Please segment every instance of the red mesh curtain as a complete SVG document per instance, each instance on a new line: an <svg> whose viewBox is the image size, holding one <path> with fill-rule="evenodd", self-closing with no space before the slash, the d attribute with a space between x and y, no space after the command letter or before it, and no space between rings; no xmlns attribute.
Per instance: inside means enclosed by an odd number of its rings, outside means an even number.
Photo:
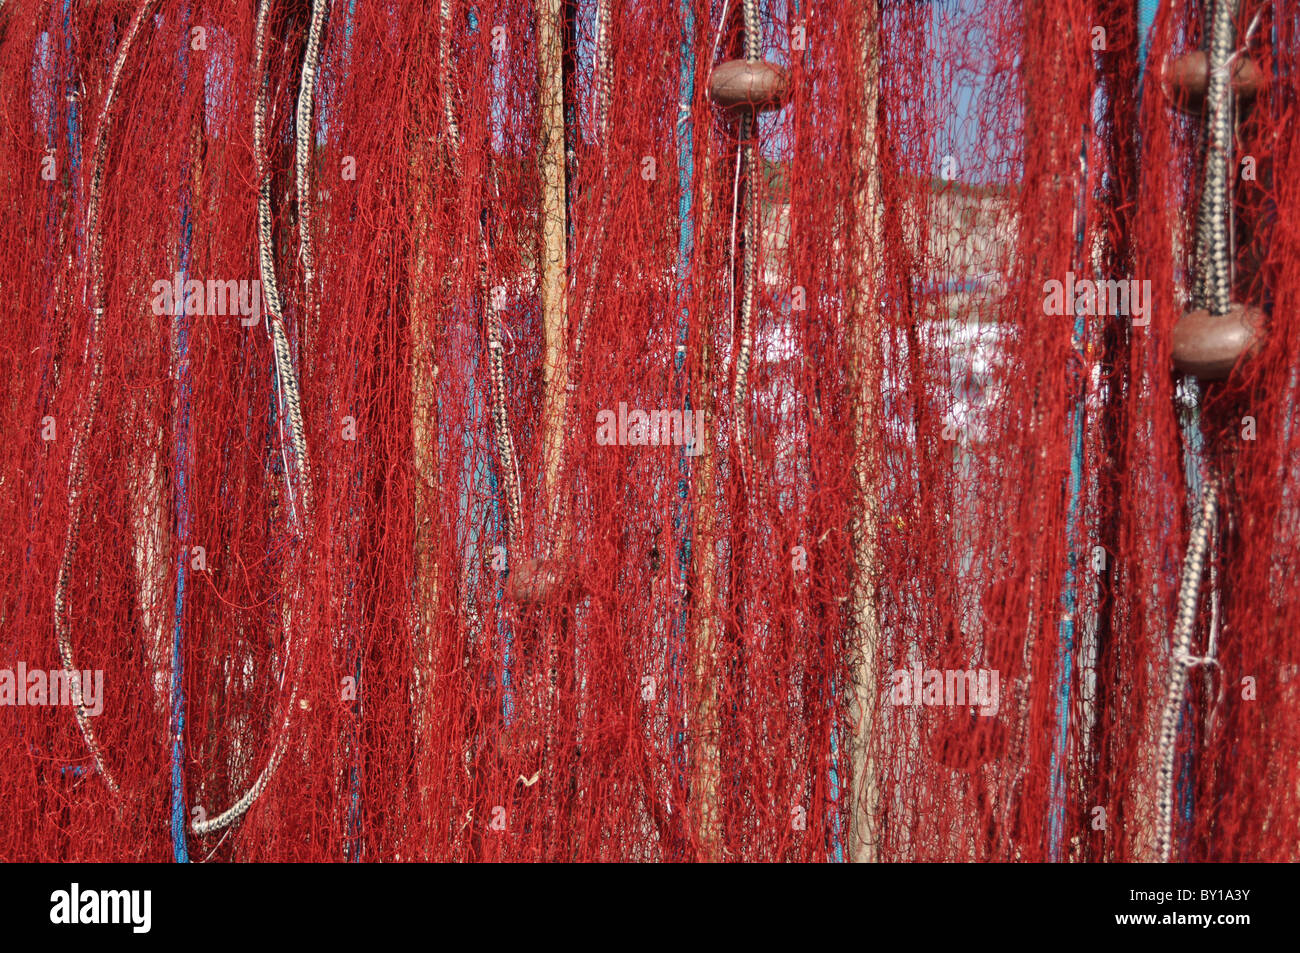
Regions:
<svg viewBox="0 0 1300 953"><path fill-rule="evenodd" d="M426 5L341 0L8 0L0 5L0 348L7 440L0 475L0 857L10 860L377 861L1132 861L1296 859L1297 646L1297 331L1296 18L1284 4L1233 3L1230 51L1258 80L1229 87L1227 112L1188 92L1185 54L1214 46L1213 16L1195 1L444 0ZM1265 316L1248 354L1215 381L1176 367L1176 330L1221 262L1228 296ZM1200 574L1183 572L1209 486L1216 488ZM1207 191L1221 202L1224 240L1206 245L1198 212Z"/></svg>

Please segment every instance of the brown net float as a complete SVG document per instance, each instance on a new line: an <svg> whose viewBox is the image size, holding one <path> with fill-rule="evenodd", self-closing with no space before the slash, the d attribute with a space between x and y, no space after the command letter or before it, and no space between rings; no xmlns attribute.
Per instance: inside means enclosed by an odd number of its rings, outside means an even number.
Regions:
<svg viewBox="0 0 1300 953"><path fill-rule="evenodd" d="M580 594L580 587L571 566L564 560L537 558L525 561L511 571L506 587L506 595L512 601L522 605L544 605L571 604L577 601Z"/></svg>
<svg viewBox="0 0 1300 953"><path fill-rule="evenodd" d="M1186 112L1197 114L1203 110L1209 79L1208 57L1205 51L1197 50L1182 54L1168 61L1164 73L1164 90L1167 97L1176 107ZM1265 76L1252 58L1243 55L1236 58L1231 65L1231 87L1240 105L1244 105L1252 101L1265 85Z"/></svg>
<svg viewBox="0 0 1300 953"><path fill-rule="evenodd" d="M1214 316L1208 309L1196 309L1184 313L1175 326L1173 333L1173 363L1180 372L1205 380L1221 380L1227 377L1240 358L1257 350L1261 339L1264 319L1262 309L1233 302L1226 313Z"/></svg>
<svg viewBox="0 0 1300 953"><path fill-rule="evenodd" d="M789 86L786 71L779 66L763 61L754 62L738 59L725 62L716 67L710 77L709 90L712 101L723 109L764 111L777 110L784 105Z"/></svg>

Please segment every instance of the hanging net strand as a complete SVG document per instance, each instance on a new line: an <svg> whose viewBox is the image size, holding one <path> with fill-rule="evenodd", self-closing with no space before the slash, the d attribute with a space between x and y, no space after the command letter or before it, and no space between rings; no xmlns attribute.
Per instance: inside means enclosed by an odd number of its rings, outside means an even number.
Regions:
<svg viewBox="0 0 1300 953"><path fill-rule="evenodd" d="M517 456L509 420L504 353L502 313L506 306L507 290L504 285L492 287L490 277L491 249L488 241L489 209L477 218L477 254L476 282L487 344L490 414L504 502L505 535L509 551L520 552L522 541L522 500ZM462 148L460 125L457 121L453 67L450 53L452 16L450 0L441 0L439 11L439 77L448 145L453 169L459 172L462 168L460 157Z"/></svg>
<svg viewBox="0 0 1300 953"><path fill-rule="evenodd" d="M567 387L571 395L566 404L566 420L560 434L558 490L547 528L543 549L543 559L563 561L567 557L568 525L573 494L569 486L572 469L572 455L568 451L568 436L577 430L578 402L575 398L583 373L583 359L587 328L600 291L600 277L612 197L608 116L614 82L610 47L611 7L613 0L597 0L594 72L596 130L600 148L601 181L595 186L600 192L581 308L573 330Z"/></svg>
<svg viewBox="0 0 1300 953"><path fill-rule="evenodd" d="M1300 293L1300 153L1294 141L1300 22L1271 0L1161 3L1153 21L1125 5L1039 0L925 4L662 0L220 3L3 1L0 17L0 206L0 357L10 452L0 455L0 630L7 655L82 698L9 707L17 681L0 662L0 854L24 861L403 862L1100 862L1300 860L1300 544L1300 431L1292 420L1300 337L1286 320ZM1274 311L1248 364L1240 333L1249 309ZM1193 306L1217 324L1188 353L1180 329Z"/></svg>
<svg viewBox="0 0 1300 953"><path fill-rule="evenodd" d="M84 702L80 676L71 645L71 612L69 586L78 543L84 494L86 446L91 437L103 387L105 286L102 265L103 234L101 216L103 178L114 106L120 80L133 45L156 0L142 0L132 17L120 43L95 129L86 220L89 239L88 296L91 319L90 352L92 365L88 401L72 447L69 466L68 525L55 587L54 608L56 639L62 666L73 686L74 712L79 728L98 770L112 794L119 794L119 786L108 769Z"/></svg>
<svg viewBox="0 0 1300 953"><path fill-rule="evenodd" d="M267 292L276 373L288 419L294 457L301 488L303 530L311 523L310 469L297 378L293 364L276 277L272 228L270 175L266 165L265 137L266 95L269 82L266 66L266 44L271 0L261 0L258 8L255 73L260 79L254 126L254 145L259 176L257 215L261 273ZM271 754L253 783L228 809L211 818L196 817L190 826L193 833L202 837L232 824L244 815L270 784L287 750L293 714L297 705L305 653L303 645L295 645L292 611L295 593L285 592L282 614L286 651L285 666L292 670L288 699ZM297 120L298 124L296 169L308 300L312 300L312 270L308 224L310 166L309 159L313 120L312 102L328 0L313 0L311 22L302 71Z"/></svg>

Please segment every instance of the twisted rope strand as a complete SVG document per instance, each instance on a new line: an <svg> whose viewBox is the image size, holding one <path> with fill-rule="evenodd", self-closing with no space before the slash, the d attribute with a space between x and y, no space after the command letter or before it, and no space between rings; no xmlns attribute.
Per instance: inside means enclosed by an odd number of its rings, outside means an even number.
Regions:
<svg viewBox="0 0 1300 953"><path fill-rule="evenodd" d="M596 19L597 30L595 51L596 71L595 81L596 93L597 134L601 142L604 153L608 156L608 117L613 83L612 64L610 52L611 8L610 0L598 0Z"/></svg>
<svg viewBox="0 0 1300 953"><path fill-rule="evenodd" d="M1181 577L1176 619L1173 634L1168 685L1161 717L1158 750L1158 776L1156 854L1160 862L1169 862L1171 853L1174 798L1174 764L1180 717L1190 668L1197 664L1211 662L1212 658L1199 659L1191 656L1190 651L1200 591L1214 519L1217 511L1218 477L1212 472L1206 479L1189 539Z"/></svg>
<svg viewBox="0 0 1300 953"><path fill-rule="evenodd" d="M314 0L302 70L296 116L295 172L299 219L301 252L310 314L315 312L311 306L315 298L315 262L310 225L313 214L311 160L313 141L314 97L323 31L328 11L328 0L319 3Z"/></svg>
<svg viewBox="0 0 1300 953"><path fill-rule="evenodd" d="M1229 308L1230 286L1229 240L1227 231L1228 159L1232 127L1231 113L1233 104L1230 94L1230 63L1233 57L1234 29L1238 0L1218 0L1213 6L1210 37L1207 51L1208 71L1205 172L1196 222L1196 252L1198 275L1194 295L1194 307L1207 308L1215 315L1226 314Z"/></svg>
<svg viewBox="0 0 1300 953"><path fill-rule="evenodd" d="M510 548L515 549L520 539L522 524L522 510L518 464L508 418L500 310L496 295L488 287L486 257L488 253L485 239L480 234L480 249L481 261L479 273L480 295L484 302L487 321L490 398L497 453L504 486L507 518L506 535Z"/></svg>
<svg viewBox="0 0 1300 953"><path fill-rule="evenodd" d="M440 0L439 65L439 84L449 136L452 142L458 144L460 139L459 127L456 119L453 98L453 90L450 80L449 70L450 58L450 36L449 31L451 16L450 0Z"/></svg>
<svg viewBox="0 0 1300 953"><path fill-rule="evenodd" d="M490 254L485 227L480 218L477 247L479 255L478 292L483 305L488 345L488 367L490 410L499 469L502 477L506 524L505 531L508 547L514 550L521 537L522 509L519 472L507 407L500 303L490 286L488 268ZM439 41L439 79L453 167L459 167L461 136L456 117L450 66L450 35L451 7L450 0L441 0L439 11L441 26Z"/></svg>
<svg viewBox="0 0 1300 953"><path fill-rule="evenodd" d="M269 78L267 74L265 47L270 0L261 0L258 13L257 30L256 71L260 79L259 95L255 106L254 139L255 162L259 185L257 214L260 271L268 308L267 316L272 338L276 369L290 429L290 441L294 454L302 496L304 512L309 510L311 493L309 460L301 409L301 400L288 337L283 318L283 307L275 267L271 204L271 177L266 158L266 118ZM289 495L292 500L292 484L288 485Z"/></svg>
<svg viewBox="0 0 1300 953"><path fill-rule="evenodd" d="M760 160L756 141L758 132L757 113L752 107L743 115L740 133L743 144L747 197L747 213L744 230L744 255L742 269L742 294L740 334L733 394L733 407L736 448L744 449L747 443L747 425L746 404L749 372L752 361L754 331L757 303L757 263L759 238L761 231L761 205L759 200ZM744 0L743 8L745 60L750 63L757 63L761 55L761 25L757 0Z"/></svg>

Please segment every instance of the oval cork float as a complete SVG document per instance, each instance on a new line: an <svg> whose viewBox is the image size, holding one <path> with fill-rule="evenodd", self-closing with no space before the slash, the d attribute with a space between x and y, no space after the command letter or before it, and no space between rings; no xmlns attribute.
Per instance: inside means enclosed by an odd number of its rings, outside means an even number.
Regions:
<svg viewBox="0 0 1300 953"><path fill-rule="evenodd" d="M1167 63L1164 73L1164 87L1166 95L1176 107L1186 112L1199 114L1204 106L1209 77L1208 56L1204 51L1197 50L1182 54ZM1234 60L1231 70L1231 87L1241 105L1251 101L1263 89L1265 82L1263 74L1256 63L1248 57L1242 56Z"/></svg>
<svg viewBox="0 0 1300 953"><path fill-rule="evenodd" d="M570 567L558 561L538 558L526 561L511 571L506 588L506 595L510 600L522 605L543 605L575 602L578 594L576 579Z"/></svg>
<svg viewBox="0 0 1300 953"><path fill-rule="evenodd" d="M1175 326L1173 333L1173 363L1180 372L1194 376L1202 380L1221 380L1227 377L1240 358L1257 349L1261 338L1264 320L1263 312L1259 308L1233 303L1225 315L1213 315L1204 309L1184 313Z"/></svg>
<svg viewBox="0 0 1300 953"><path fill-rule="evenodd" d="M721 64L714 69L710 77L709 86L710 98L720 107L730 110L752 109L758 111L776 110L783 107L788 90L788 79L785 70L778 66L765 62L748 62L744 60L731 60Z"/></svg>

